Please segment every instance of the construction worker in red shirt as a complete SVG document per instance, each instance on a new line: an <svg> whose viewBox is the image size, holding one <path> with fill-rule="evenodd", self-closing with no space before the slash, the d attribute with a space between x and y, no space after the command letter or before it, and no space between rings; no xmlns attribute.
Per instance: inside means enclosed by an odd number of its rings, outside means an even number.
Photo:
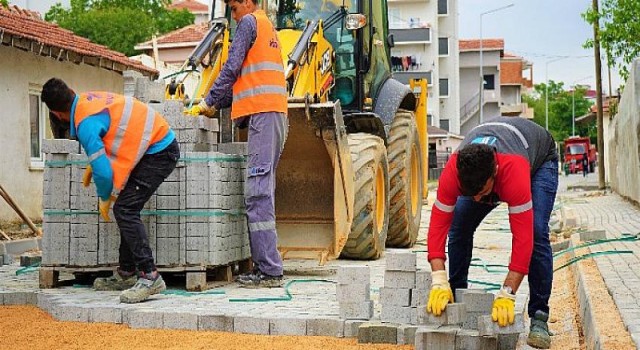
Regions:
<svg viewBox="0 0 640 350"><path fill-rule="evenodd" d="M507 203L512 234L512 253L507 276L493 303L492 317L501 327L514 323L515 295L524 277L528 274L530 294L528 313L532 323L527 344L539 348L550 348L550 340L548 328L549 304L553 275L553 264L548 225L558 186L558 158L553 138L545 129L532 122L522 118L498 117L471 130L457 151L449 160L440 178L436 201L433 206L428 234L428 257L432 271L432 286L428 300L427 311L439 316L452 301L455 289L468 287L467 279L472 255L474 233L481 222L501 201ZM449 279L445 269L445 243L448 235Z"/></svg>
<svg viewBox="0 0 640 350"><path fill-rule="evenodd" d="M287 93L280 44L275 29L264 11L259 9L256 0L225 0L237 25L235 35L229 51L228 58L207 96L196 106L189 110L188 114L212 116L216 110L231 106L231 118L236 126L248 128L248 150L247 179L245 183L245 201L249 226L252 259L255 267L254 271L239 276L237 282L246 287L278 287L282 285L283 273L282 259L277 249L277 239L275 211L275 179L277 166L282 153L288 130L287 113ZM231 88L233 92L232 97L228 92Z"/></svg>
<svg viewBox="0 0 640 350"><path fill-rule="evenodd" d="M119 267L112 277L95 279L93 287L97 290L123 290L119 300L124 303L137 303L165 290L165 283L156 268L146 232L140 217L140 213L144 205L164 180L172 173L180 156L179 147L173 131L163 117L141 101L113 93L96 91L77 94L60 79L52 78L43 85L42 99L50 110L50 118L58 137L68 134L72 138L77 138L88 156L90 164L82 179L86 188L94 178L99 199L99 212L104 221L110 221L109 210L114 201L113 212L120 231Z"/></svg>

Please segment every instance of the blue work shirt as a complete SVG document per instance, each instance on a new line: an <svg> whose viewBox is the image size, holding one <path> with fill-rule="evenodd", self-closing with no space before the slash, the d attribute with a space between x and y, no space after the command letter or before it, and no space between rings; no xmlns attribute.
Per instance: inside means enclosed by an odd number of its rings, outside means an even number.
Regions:
<svg viewBox="0 0 640 350"><path fill-rule="evenodd" d="M103 200L107 200L110 196L113 190L113 172L110 161L105 152L102 152L105 147L102 139L106 134L109 129L111 119L107 109L101 112L84 118L76 130L74 120L75 110L79 98L77 94L73 102L70 113L70 134L72 138L77 138L85 152L89 158L93 173L93 179L96 185L98 196ZM163 150L174 141L175 135L172 129L171 128L165 137L159 141L150 145L145 154L154 154Z"/></svg>

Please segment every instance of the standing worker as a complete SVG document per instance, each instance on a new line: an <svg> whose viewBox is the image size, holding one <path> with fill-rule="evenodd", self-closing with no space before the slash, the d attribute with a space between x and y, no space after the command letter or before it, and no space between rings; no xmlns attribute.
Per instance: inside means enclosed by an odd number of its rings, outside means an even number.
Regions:
<svg viewBox="0 0 640 350"><path fill-rule="evenodd" d="M584 153L582 158L581 161L582 168L583 172L583 177L587 177L589 170L589 161L587 153Z"/></svg>
<svg viewBox="0 0 640 350"><path fill-rule="evenodd" d="M549 313L549 299L552 287L553 267L552 252L549 239L549 221L558 186L558 159L553 138L545 129L530 121L520 118L498 117L471 130L460 147L447 164L440 178L436 201L433 206L428 234L428 257L432 270L432 286L428 300L427 311L439 316L445 309L447 304L453 302L454 291L459 288L467 288L467 280L472 254L474 232L485 217L502 201L507 202L512 236L512 253L507 276L493 303L492 317L501 327L514 323L515 295L524 277L528 273L530 296L528 311L531 323L527 344L539 348L548 349L551 342L547 324ZM449 235L449 280L445 269L445 243Z"/></svg>
<svg viewBox="0 0 640 350"><path fill-rule="evenodd" d="M43 85L42 98L51 112L52 129L60 130L66 125L71 138L77 138L87 154L90 163L83 177L83 184L87 188L93 176L99 199L99 213L105 221L110 221L109 211L111 203L115 201L113 212L120 231L119 267L112 277L95 279L93 287L97 290L123 290L119 300L124 303L137 303L165 290L165 283L156 268L146 232L140 217L140 213L144 205L164 180L172 173L180 156L179 147L174 134L167 122L149 106L131 97L126 97L108 92L86 92L78 95L60 79L52 78Z"/></svg>
<svg viewBox="0 0 640 350"><path fill-rule="evenodd" d="M279 159L285 143L288 127L286 116L287 108L287 96L280 44L275 30L264 11L258 9L256 0L225 0L231 10L232 17L237 23L237 27L227 60L207 96L200 103L189 110L188 114L212 116L218 109L231 106L231 118L236 126L248 128L248 149L247 180L245 184L245 201L248 218L251 252L255 267L253 271L239 276L237 281L247 287L278 287L282 285L283 266L281 257L277 249L277 239L275 215L275 174ZM229 96L228 91L233 90L233 96Z"/></svg>

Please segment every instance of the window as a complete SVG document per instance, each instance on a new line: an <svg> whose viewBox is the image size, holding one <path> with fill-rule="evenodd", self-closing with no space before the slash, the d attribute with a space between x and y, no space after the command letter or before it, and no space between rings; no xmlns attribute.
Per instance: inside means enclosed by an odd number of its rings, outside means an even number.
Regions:
<svg viewBox="0 0 640 350"><path fill-rule="evenodd" d="M493 75L484 75L484 89L487 90L495 90L495 76Z"/></svg>
<svg viewBox="0 0 640 350"><path fill-rule="evenodd" d="M440 128L447 131L450 131L450 123L449 119L441 119L440 122Z"/></svg>
<svg viewBox="0 0 640 350"><path fill-rule="evenodd" d="M438 0L438 15L447 15L448 13L448 0Z"/></svg>
<svg viewBox="0 0 640 350"><path fill-rule="evenodd" d="M42 168L44 165L44 159L42 153L42 139L47 138L52 138L52 133L48 122L48 111L45 104L41 101L39 88L33 87L29 89L29 111L30 142L29 146L30 152L31 167L38 168Z"/></svg>
<svg viewBox="0 0 640 350"><path fill-rule="evenodd" d="M431 114L427 114L427 124L433 126L433 116Z"/></svg>
<svg viewBox="0 0 640 350"><path fill-rule="evenodd" d="M449 88L448 79L444 78L445 79L439 79L439 96L442 97L448 97L449 95Z"/></svg>
<svg viewBox="0 0 640 350"><path fill-rule="evenodd" d="M444 37L445 38L440 38L438 39L439 47L439 55L442 56L448 56L449 54L449 45L448 38Z"/></svg>
<svg viewBox="0 0 640 350"><path fill-rule="evenodd" d="M406 23L407 22L402 19L400 9L396 8L389 8L388 11L389 23L390 29L401 29L405 27L406 27Z"/></svg>

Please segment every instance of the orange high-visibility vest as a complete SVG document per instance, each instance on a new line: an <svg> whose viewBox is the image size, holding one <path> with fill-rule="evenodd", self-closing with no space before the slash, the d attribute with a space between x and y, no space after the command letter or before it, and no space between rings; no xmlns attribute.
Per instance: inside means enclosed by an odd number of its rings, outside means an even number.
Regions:
<svg viewBox="0 0 640 350"><path fill-rule="evenodd" d="M231 118L234 119L262 112L281 112L287 114L287 94L280 45L275 29L263 10L257 10L251 14L256 18L257 26L257 36L243 63L241 72L233 87L233 98Z"/></svg>
<svg viewBox="0 0 640 350"><path fill-rule="evenodd" d="M121 191L124 187L131 172L151 145L163 139L171 128L163 117L145 104L131 97L127 97L109 92L94 92L79 93L74 116L74 123L76 130L82 121L87 117L97 114L106 110L110 117L110 127L102 139L105 146L105 152L110 161L113 172L113 184L116 191Z"/></svg>

